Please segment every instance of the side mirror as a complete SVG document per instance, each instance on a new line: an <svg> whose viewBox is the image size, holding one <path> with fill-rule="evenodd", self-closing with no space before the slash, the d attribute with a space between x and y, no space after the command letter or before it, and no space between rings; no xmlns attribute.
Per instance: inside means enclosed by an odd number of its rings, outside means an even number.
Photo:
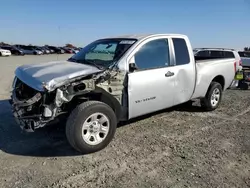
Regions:
<svg viewBox="0 0 250 188"><path fill-rule="evenodd" d="M134 63L130 63L129 66L129 72L135 72L133 71L137 70L136 64Z"/></svg>
<svg viewBox="0 0 250 188"><path fill-rule="evenodd" d="M133 72L138 69L135 63L135 60L134 55L129 61L129 72Z"/></svg>

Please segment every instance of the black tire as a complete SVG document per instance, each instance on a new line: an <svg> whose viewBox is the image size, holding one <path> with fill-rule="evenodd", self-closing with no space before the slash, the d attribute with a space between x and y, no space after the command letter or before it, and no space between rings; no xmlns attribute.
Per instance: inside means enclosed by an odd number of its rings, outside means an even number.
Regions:
<svg viewBox="0 0 250 188"><path fill-rule="evenodd" d="M2 53L0 51L0 56L2 56Z"/></svg>
<svg viewBox="0 0 250 188"><path fill-rule="evenodd" d="M117 119L115 114L111 107L110 108L107 104L97 101L87 101L77 106L72 112L68 118L66 125L66 136L71 146L78 151L84 154L86 154L96 152L104 148L110 143L114 136L116 130L117 124ZM102 142L96 145L91 145L86 142L83 138L82 133L82 128L84 123L88 118L90 116L95 113L102 113L108 118L110 126L107 135Z"/></svg>
<svg viewBox="0 0 250 188"><path fill-rule="evenodd" d="M212 111L216 109L219 105L221 101L222 97L222 87L220 83L216 82L212 82L210 85L206 95L205 98L201 99L201 105L203 109L204 107L204 110L208 111ZM217 103L215 104L217 105L213 105L212 102L213 93L215 90L219 91L219 98Z"/></svg>

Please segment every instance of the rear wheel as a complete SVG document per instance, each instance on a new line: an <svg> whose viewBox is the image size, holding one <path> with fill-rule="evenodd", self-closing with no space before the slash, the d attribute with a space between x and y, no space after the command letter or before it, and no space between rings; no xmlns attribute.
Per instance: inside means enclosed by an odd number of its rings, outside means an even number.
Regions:
<svg viewBox="0 0 250 188"><path fill-rule="evenodd" d="M97 101L89 101L81 104L74 109L70 115L67 121L66 128L66 135L69 142L72 147L78 151L85 154L95 152L100 150L106 147L111 141L114 136L116 130L117 122L116 116L114 112L107 104Z"/></svg>
<svg viewBox="0 0 250 188"><path fill-rule="evenodd" d="M3 56L1 52L0 51L0 56Z"/></svg>
<svg viewBox="0 0 250 188"><path fill-rule="evenodd" d="M201 106L207 111L212 111L216 109L219 105L221 101L222 97L222 85L217 82L212 82L210 85L210 86L205 97L206 98L201 99Z"/></svg>

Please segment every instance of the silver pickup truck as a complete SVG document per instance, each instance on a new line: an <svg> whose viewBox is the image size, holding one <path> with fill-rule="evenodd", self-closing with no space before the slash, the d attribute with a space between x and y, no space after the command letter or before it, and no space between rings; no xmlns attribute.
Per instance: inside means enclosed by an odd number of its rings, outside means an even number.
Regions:
<svg viewBox="0 0 250 188"><path fill-rule="evenodd" d="M228 88L234 79L236 68L235 58L229 59L195 60L190 42L187 36L176 34L152 34L150 35L132 35L100 39L91 43L67 60L47 63L20 66L16 70L10 102L12 106L14 117L23 129L27 131L33 131L58 120L67 119L66 128L67 138L72 147L83 153L95 152L102 149L108 145L114 136L118 122L127 120L184 103L197 98L201 100L201 106L208 111L215 110L221 102L222 92Z"/></svg>

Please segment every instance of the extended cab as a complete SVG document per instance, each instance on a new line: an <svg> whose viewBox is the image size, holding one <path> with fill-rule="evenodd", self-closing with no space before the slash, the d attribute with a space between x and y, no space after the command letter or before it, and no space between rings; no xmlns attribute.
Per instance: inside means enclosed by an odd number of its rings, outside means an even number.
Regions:
<svg viewBox="0 0 250 188"><path fill-rule="evenodd" d="M67 117L66 130L66 135L71 146L83 153L88 153L100 150L108 145L114 136L118 122L127 120L184 103L196 98L200 99L202 107L208 111L215 110L220 104L223 91L230 86L234 78L236 70L236 62L234 58L196 61L193 52L188 36L175 34L154 34L152 35L133 35L101 39L93 42L67 60L40 64L19 66L16 70L12 94L10 101L15 118L22 128L28 131L33 131L59 119Z"/></svg>

